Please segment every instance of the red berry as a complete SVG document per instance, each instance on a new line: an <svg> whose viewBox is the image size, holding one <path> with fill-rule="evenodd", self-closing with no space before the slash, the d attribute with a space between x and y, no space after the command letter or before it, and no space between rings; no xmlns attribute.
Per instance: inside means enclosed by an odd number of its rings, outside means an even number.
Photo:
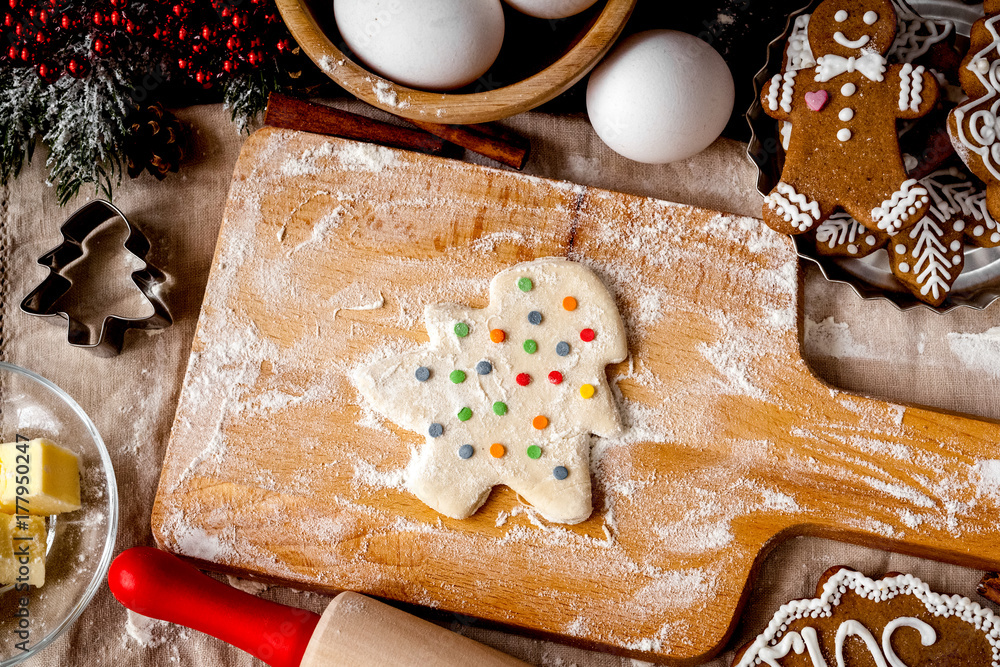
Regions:
<svg viewBox="0 0 1000 667"><path fill-rule="evenodd" d="M69 30L72 26L72 20L68 14L64 14L61 18L60 22L60 26L65 30Z"/></svg>
<svg viewBox="0 0 1000 667"><path fill-rule="evenodd" d="M227 73L231 73L234 68L232 61L226 59L222 64L222 69Z"/></svg>
<svg viewBox="0 0 1000 667"><path fill-rule="evenodd" d="M9 28L13 27L14 23L14 17L10 13L6 13L4 19L4 25Z"/></svg>
<svg viewBox="0 0 1000 667"><path fill-rule="evenodd" d="M9 60L17 60L19 56L19 49L15 46L10 46L7 53Z"/></svg>
<svg viewBox="0 0 1000 667"><path fill-rule="evenodd" d="M186 29L182 27L179 30L177 36L178 36L178 40L182 42L187 41L188 34Z"/></svg>
<svg viewBox="0 0 1000 667"><path fill-rule="evenodd" d="M207 41L211 40L212 36L212 31L209 25L205 24L203 27L201 33L202 38Z"/></svg>
<svg viewBox="0 0 1000 667"><path fill-rule="evenodd" d="M516 376L516 382L521 386L528 386L531 381L531 376L526 373L521 373Z"/></svg>
<svg viewBox="0 0 1000 667"><path fill-rule="evenodd" d="M39 13L39 21L44 24L48 22L49 17L49 13L45 10L41 10Z"/></svg>
<svg viewBox="0 0 1000 667"><path fill-rule="evenodd" d="M110 21L113 26L118 26L121 21L121 14L117 11L113 11L109 17Z"/></svg>
<svg viewBox="0 0 1000 667"><path fill-rule="evenodd" d="M185 59L184 58L180 58L177 62L178 66L178 69L182 70L186 70L189 66L189 62Z"/></svg>
<svg viewBox="0 0 1000 667"><path fill-rule="evenodd" d="M99 11L95 11L92 16L92 22L94 25L99 27L103 25L104 21L104 17Z"/></svg>
<svg viewBox="0 0 1000 667"><path fill-rule="evenodd" d="M240 45L240 41L238 37L234 36L230 36L225 44L230 51L234 51L238 49Z"/></svg>

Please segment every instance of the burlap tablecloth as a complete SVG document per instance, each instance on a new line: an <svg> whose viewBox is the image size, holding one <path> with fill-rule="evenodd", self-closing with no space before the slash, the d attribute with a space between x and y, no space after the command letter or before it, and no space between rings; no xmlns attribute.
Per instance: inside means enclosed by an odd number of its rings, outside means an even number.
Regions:
<svg viewBox="0 0 1000 667"><path fill-rule="evenodd" d="M153 246L151 261L172 276L167 296L176 324L162 333L130 333L124 354L114 359L101 358L67 346L65 329L19 312L19 300L46 275L35 259L59 241L58 227L83 198L61 209L45 182L44 153L0 196L0 261L7 285L2 297L1 358L40 372L68 391L92 417L105 439L117 473L121 506L118 550L137 545L151 545L150 512L235 160L242 142L220 105L181 110L178 115L192 127L193 145L181 172L160 183L148 176L123 184L114 200L149 236ZM962 309L942 317L920 308L903 314L886 302L861 301L845 286L826 283L814 268L806 274L804 353L819 375L838 387L906 403L927 405L994 419L1000 418L1000 333L1000 304L981 312ZM759 215L760 199L753 188L755 173L744 155L745 145L724 139L692 159L667 166L640 165L616 156L599 141L584 117L558 117L529 112L506 123L532 140L534 154L525 172L742 214ZM76 625L28 665L231 666L260 664L239 651L207 636L128 615L104 586ZM821 540L800 538L782 545L768 557L730 649L755 636L778 605L792 598L812 596L819 575L832 564L849 564L875 576L889 570L913 572L939 590L972 596L981 572ZM452 627L536 665L593 667L630 666L634 661L486 630L462 617ZM329 600L325 596L274 588L257 592L269 598L321 612ZM729 665L730 652L707 665Z"/></svg>

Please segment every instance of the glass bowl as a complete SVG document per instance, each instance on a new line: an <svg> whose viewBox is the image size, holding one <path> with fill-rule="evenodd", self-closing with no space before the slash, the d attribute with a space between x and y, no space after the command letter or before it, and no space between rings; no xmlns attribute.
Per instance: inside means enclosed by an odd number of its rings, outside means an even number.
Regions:
<svg viewBox="0 0 1000 667"><path fill-rule="evenodd" d="M75 401L56 385L33 372L11 364L0 362L0 438L3 442L44 437L72 451L80 458L82 509L45 519L48 531L45 585L19 592L12 586L0 587L0 667L16 664L42 650L72 625L89 603L105 579L114 549L118 518L118 501L116 481L109 454L94 424Z"/></svg>

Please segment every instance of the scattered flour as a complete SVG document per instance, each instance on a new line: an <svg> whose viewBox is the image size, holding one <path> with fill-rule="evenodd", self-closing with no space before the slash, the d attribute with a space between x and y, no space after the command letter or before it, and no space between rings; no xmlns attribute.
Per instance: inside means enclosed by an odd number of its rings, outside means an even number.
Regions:
<svg viewBox="0 0 1000 667"><path fill-rule="evenodd" d="M807 356L822 356L838 358L872 358L872 352L864 345L854 340L848 324L836 322L832 316L818 323L806 316L804 331L804 346Z"/></svg>
<svg viewBox="0 0 1000 667"><path fill-rule="evenodd" d="M968 367L983 370L1000 379L1000 327L995 327L981 333L948 333L947 338L951 352L957 357Z"/></svg>

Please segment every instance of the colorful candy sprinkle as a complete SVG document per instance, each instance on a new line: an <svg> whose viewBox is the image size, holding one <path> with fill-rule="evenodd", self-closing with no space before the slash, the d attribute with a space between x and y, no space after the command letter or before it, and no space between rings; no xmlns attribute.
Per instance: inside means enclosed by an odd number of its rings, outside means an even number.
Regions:
<svg viewBox="0 0 1000 667"><path fill-rule="evenodd" d="M464 407L458 412L457 417L462 422L468 421L472 416L472 410L468 407Z"/></svg>
<svg viewBox="0 0 1000 667"><path fill-rule="evenodd" d="M596 391L593 385L587 384L583 384L580 388L579 392L581 396L585 399L589 399L593 397Z"/></svg>
<svg viewBox="0 0 1000 667"><path fill-rule="evenodd" d="M492 342L497 343L501 343L505 341L506 335L504 331L499 329L494 329L490 331L490 338Z"/></svg>
<svg viewBox="0 0 1000 667"><path fill-rule="evenodd" d="M502 444L498 443L493 443L490 448L490 454L495 458L502 458L506 452L506 448Z"/></svg>
<svg viewBox="0 0 1000 667"><path fill-rule="evenodd" d="M533 427L537 430L542 430L546 428L549 424L549 420L544 416L540 415L533 418L532 423Z"/></svg>
<svg viewBox="0 0 1000 667"><path fill-rule="evenodd" d="M557 355L564 357L570 355L570 346L566 341L562 341L557 344L556 349Z"/></svg>
<svg viewBox="0 0 1000 667"><path fill-rule="evenodd" d="M461 370L453 370L449 376L450 379L453 383L458 384L464 382L466 378L466 373Z"/></svg>
<svg viewBox="0 0 1000 667"><path fill-rule="evenodd" d="M595 338L595 333L593 329L587 328L580 331L580 338L585 342L592 342Z"/></svg>
<svg viewBox="0 0 1000 667"><path fill-rule="evenodd" d="M472 445L468 444L464 444L459 448L458 452L458 456L462 459L467 459L471 458L474 454L474 449Z"/></svg>
<svg viewBox="0 0 1000 667"><path fill-rule="evenodd" d="M527 277L523 277L518 280L517 285L519 289L523 292L530 292L533 288L533 281Z"/></svg>
<svg viewBox="0 0 1000 667"><path fill-rule="evenodd" d="M542 454L542 448L536 445L532 445L527 448L527 454L529 458L536 460L540 458Z"/></svg>
<svg viewBox="0 0 1000 667"><path fill-rule="evenodd" d="M574 311L577 307L578 304L576 299L572 296L568 296L563 299L563 308L568 311Z"/></svg>
<svg viewBox="0 0 1000 667"><path fill-rule="evenodd" d="M533 325L540 325L542 321L542 313L538 311L531 311L528 315L528 321Z"/></svg>
<svg viewBox="0 0 1000 667"><path fill-rule="evenodd" d="M551 383L557 385L563 383L563 375L558 371L553 371L549 373L548 378Z"/></svg>
<svg viewBox="0 0 1000 667"><path fill-rule="evenodd" d="M524 342L523 347L524 351L529 354L533 354L537 351L538 347L537 343L534 339L529 339Z"/></svg>
<svg viewBox="0 0 1000 667"><path fill-rule="evenodd" d="M454 327L454 333L460 338L464 338L468 336L470 331L468 324L461 322L457 322Z"/></svg>
<svg viewBox="0 0 1000 667"><path fill-rule="evenodd" d="M425 382L429 380L431 373L430 369L426 367L422 366L416 369L415 375L416 379L421 382Z"/></svg>
<svg viewBox="0 0 1000 667"><path fill-rule="evenodd" d="M488 361L484 360L479 362L476 367L476 370L479 375L487 375L491 373L493 369L492 364Z"/></svg>
<svg viewBox="0 0 1000 667"><path fill-rule="evenodd" d="M531 381L531 376L526 373L520 373L515 378L517 383L521 386L528 386Z"/></svg>
<svg viewBox="0 0 1000 667"><path fill-rule="evenodd" d="M432 423L428 430L428 434L433 438L438 438L443 434L444 428L440 423Z"/></svg>
<svg viewBox="0 0 1000 667"><path fill-rule="evenodd" d="M492 408L494 413L499 416L502 416L506 414L508 410L508 406L503 402L494 402Z"/></svg>
<svg viewBox="0 0 1000 667"><path fill-rule="evenodd" d="M569 471L563 466L558 466L553 469L553 476L558 480L564 480L568 477Z"/></svg>

